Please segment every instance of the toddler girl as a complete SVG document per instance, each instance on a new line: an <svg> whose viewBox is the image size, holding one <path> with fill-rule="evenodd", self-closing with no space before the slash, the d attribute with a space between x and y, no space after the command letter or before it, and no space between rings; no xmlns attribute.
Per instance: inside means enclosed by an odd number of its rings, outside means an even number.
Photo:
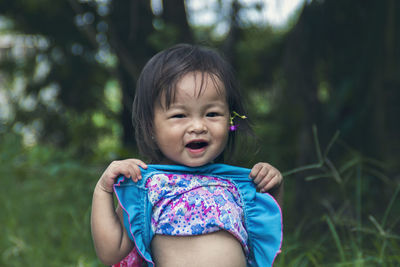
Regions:
<svg viewBox="0 0 400 267"><path fill-rule="evenodd" d="M266 163L257 163L251 170L222 164L233 152L235 136L238 132L250 133L251 129L246 119L241 100L232 71L227 63L214 51L196 46L181 44L158 53L145 66L139 78L133 109L133 118L136 129L137 144L142 155L148 157L152 165L148 165L139 159L129 159L112 162L104 172L96 185L93 196L91 227L97 255L104 264L119 266L184 266L271 266L280 248L282 237L280 208L270 194L262 194L269 191L279 200L280 196L282 177L278 170ZM114 211L113 191L118 199L118 206Z"/></svg>

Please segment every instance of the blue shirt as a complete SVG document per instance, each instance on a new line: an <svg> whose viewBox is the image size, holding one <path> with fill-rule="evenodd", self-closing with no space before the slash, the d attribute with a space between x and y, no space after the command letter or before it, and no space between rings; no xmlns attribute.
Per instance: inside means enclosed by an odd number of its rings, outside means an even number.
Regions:
<svg viewBox="0 0 400 267"><path fill-rule="evenodd" d="M149 266L155 266L151 254L150 246L154 233L151 228L151 219L153 207L148 197L148 190L145 186L148 178L156 174L172 174L179 173L204 175L216 177L222 179L227 179L233 183L239 191L243 202L245 226L248 234L249 255L247 265L252 267L259 266L272 266L274 260L276 256L280 251L282 239L282 216L280 208L276 201L271 195L264 193L258 193L253 182L249 177L250 169L232 166L224 164L210 164L199 167L190 167L175 165L148 165L147 169L141 169L142 179L135 183L130 179L123 177L119 177L114 187L115 192L120 205L124 212L124 224L130 238L134 243L139 254L142 256Z"/></svg>

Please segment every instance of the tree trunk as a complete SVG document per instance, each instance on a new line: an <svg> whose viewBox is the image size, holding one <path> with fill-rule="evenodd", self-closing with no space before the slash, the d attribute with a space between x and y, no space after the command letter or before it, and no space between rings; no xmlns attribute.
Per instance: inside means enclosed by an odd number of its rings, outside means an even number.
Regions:
<svg viewBox="0 0 400 267"><path fill-rule="evenodd" d="M132 0L130 1L112 1L112 13L110 25L110 42L117 56L119 61L117 69L118 77L122 92L122 96L123 108L121 112L121 122L123 129L122 141L124 147L135 148L136 144L134 136L134 129L132 125L132 106L135 89L135 85L141 70L145 63L155 52L147 42L148 36L153 32L153 28L152 24L153 16L150 5L150 1L142 0Z"/></svg>
<svg viewBox="0 0 400 267"><path fill-rule="evenodd" d="M163 12L162 17L165 23L170 26L174 27L177 32L176 41L178 42L193 43L193 36L187 19L187 15L185 5L185 0L169 0L167 1L163 1Z"/></svg>

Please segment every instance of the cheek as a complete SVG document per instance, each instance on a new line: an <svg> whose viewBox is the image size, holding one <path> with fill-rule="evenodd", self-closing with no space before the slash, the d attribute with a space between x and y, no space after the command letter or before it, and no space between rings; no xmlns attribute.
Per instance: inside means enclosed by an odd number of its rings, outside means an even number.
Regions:
<svg viewBox="0 0 400 267"><path fill-rule="evenodd" d="M218 154L223 153L227 147L229 139L229 131L228 126L221 131L221 133L218 138L219 140L219 144L220 142Z"/></svg>
<svg viewBox="0 0 400 267"><path fill-rule="evenodd" d="M181 140L182 140L182 133L175 127L171 127L164 125L166 127L160 128L162 127L158 127L158 129L156 132L155 136L155 140L157 145L160 149L164 148L168 149L176 147L177 143ZM164 130L167 128L169 130Z"/></svg>
<svg viewBox="0 0 400 267"><path fill-rule="evenodd" d="M227 142L229 137L229 125L227 124L222 126L221 126L218 132L219 132L219 138L224 144L225 146Z"/></svg>

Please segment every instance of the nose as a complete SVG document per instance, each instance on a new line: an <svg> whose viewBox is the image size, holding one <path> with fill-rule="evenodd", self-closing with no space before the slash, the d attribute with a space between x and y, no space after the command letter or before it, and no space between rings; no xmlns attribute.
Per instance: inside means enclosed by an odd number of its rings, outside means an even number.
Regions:
<svg viewBox="0 0 400 267"><path fill-rule="evenodd" d="M207 132L207 127L205 122L200 118L193 118L191 121L190 125L188 129L189 133L192 133L199 134Z"/></svg>

